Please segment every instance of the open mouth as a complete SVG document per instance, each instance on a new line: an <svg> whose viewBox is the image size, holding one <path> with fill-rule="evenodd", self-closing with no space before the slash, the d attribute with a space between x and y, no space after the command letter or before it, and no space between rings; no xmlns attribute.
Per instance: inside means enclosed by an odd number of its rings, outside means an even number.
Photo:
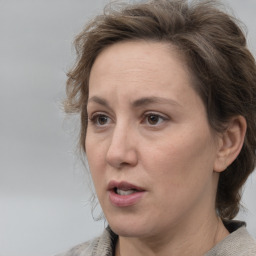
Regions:
<svg viewBox="0 0 256 256"><path fill-rule="evenodd" d="M113 192L114 194L122 196L126 196L141 192L145 191L143 189L136 186L130 183L126 182L121 182L111 181L108 186L108 190Z"/></svg>
<svg viewBox="0 0 256 256"><path fill-rule="evenodd" d="M146 191L142 188L130 183L123 181L119 182L113 180L109 182L107 189L110 192L109 195L110 202L116 207L126 207L136 205L143 197Z"/></svg>
<svg viewBox="0 0 256 256"><path fill-rule="evenodd" d="M134 189L121 189L116 187L115 189L114 187L114 192L119 195L123 196L128 195L130 195L134 193L139 192L138 190Z"/></svg>

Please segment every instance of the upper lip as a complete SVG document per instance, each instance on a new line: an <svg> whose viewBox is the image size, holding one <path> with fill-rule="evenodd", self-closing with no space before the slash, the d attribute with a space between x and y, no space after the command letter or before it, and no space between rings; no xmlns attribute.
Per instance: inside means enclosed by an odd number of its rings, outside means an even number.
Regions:
<svg viewBox="0 0 256 256"><path fill-rule="evenodd" d="M122 181L120 182L112 180L113 181L110 181L107 188L108 190L119 189L127 190L131 189L140 191L144 191L144 189L135 185L132 184L125 181Z"/></svg>

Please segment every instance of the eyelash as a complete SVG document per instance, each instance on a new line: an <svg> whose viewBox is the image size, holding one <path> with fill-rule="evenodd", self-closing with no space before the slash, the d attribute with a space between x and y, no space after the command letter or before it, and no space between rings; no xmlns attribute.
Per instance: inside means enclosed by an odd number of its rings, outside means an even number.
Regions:
<svg viewBox="0 0 256 256"><path fill-rule="evenodd" d="M145 113L143 117L143 122L152 127L154 127L160 124L163 122L168 120L168 118L160 114L152 112L148 113ZM158 118L158 120L159 122L159 119L161 119L160 123L158 122L156 123L158 124L149 124L149 120L147 118L151 117L153 116Z"/></svg>
<svg viewBox="0 0 256 256"><path fill-rule="evenodd" d="M143 114L142 123L147 125L151 127L155 127L159 125L163 122L168 120L168 118L160 114L152 112L147 113ZM111 118L105 114L101 113L95 113L95 115L94 113L90 119L89 117L89 121L91 121L93 125L94 125L97 127L103 128L107 126L111 120ZM156 117L157 119L157 123L155 124L150 124L148 119L146 119L150 117ZM108 119L106 120L108 121L104 124L99 124L99 119L100 117ZM160 123L159 124L159 119L161 119Z"/></svg>
<svg viewBox="0 0 256 256"><path fill-rule="evenodd" d="M93 117L89 118L89 122L90 121L96 126L101 127L105 127L105 125L102 125L97 122L99 122L99 118L101 117L103 118L107 118L109 121L110 117L107 116L107 115L99 113L97 113L93 115L91 116Z"/></svg>

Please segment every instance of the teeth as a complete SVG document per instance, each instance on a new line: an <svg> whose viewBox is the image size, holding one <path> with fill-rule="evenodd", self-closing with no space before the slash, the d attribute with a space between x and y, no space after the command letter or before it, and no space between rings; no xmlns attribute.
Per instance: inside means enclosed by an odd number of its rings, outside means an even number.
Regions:
<svg viewBox="0 0 256 256"><path fill-rule="evenodd" d="M118 195L129 195L135 192L136 191L132 189L130 190L126 190L118 189L117 187L116 192Z"/></svg>

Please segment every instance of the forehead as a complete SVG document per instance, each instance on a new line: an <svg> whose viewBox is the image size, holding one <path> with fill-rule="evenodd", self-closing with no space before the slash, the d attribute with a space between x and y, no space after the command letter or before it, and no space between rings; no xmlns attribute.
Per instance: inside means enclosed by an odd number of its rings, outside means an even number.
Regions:
<svg viewBox="0 0 256 256"><path fill-rule="evenodd" d="M98 69L99 68L102 63L105 70L106 66L101 62L103 58L105 63L108 61L108 64L113 64L118 62L118 65L122 64L120 68L127 63L127 66L132 65L146 64L147 62L153 64L152 67L157 67L155 66L161 62L168 60L166 59L161 59L162 56L169 56L170 58L174 58L181 64L185 66L185 59L179 48L171 44L172 43L141 40L136 40L132 41L126 41L118 42L107 47L103 49L97 57L93 65L92 70L96 65Z"/></svg>
<svg viewBox="0 0 256 256"><path fill-rule="evenodd" d="M190 83L190 75L184 57L176 47L168 43L147 41L130 41L120 42L109 46L100 53L96 59L92 67L89 80L89 92L95 89L103 89L104 86L107 91L110 85L122 86L135 83L139 87L143 82L144 86L146 82L149 87L156 86L162 83L168 83L168 81L174 80L178 83Z"/></svg>

